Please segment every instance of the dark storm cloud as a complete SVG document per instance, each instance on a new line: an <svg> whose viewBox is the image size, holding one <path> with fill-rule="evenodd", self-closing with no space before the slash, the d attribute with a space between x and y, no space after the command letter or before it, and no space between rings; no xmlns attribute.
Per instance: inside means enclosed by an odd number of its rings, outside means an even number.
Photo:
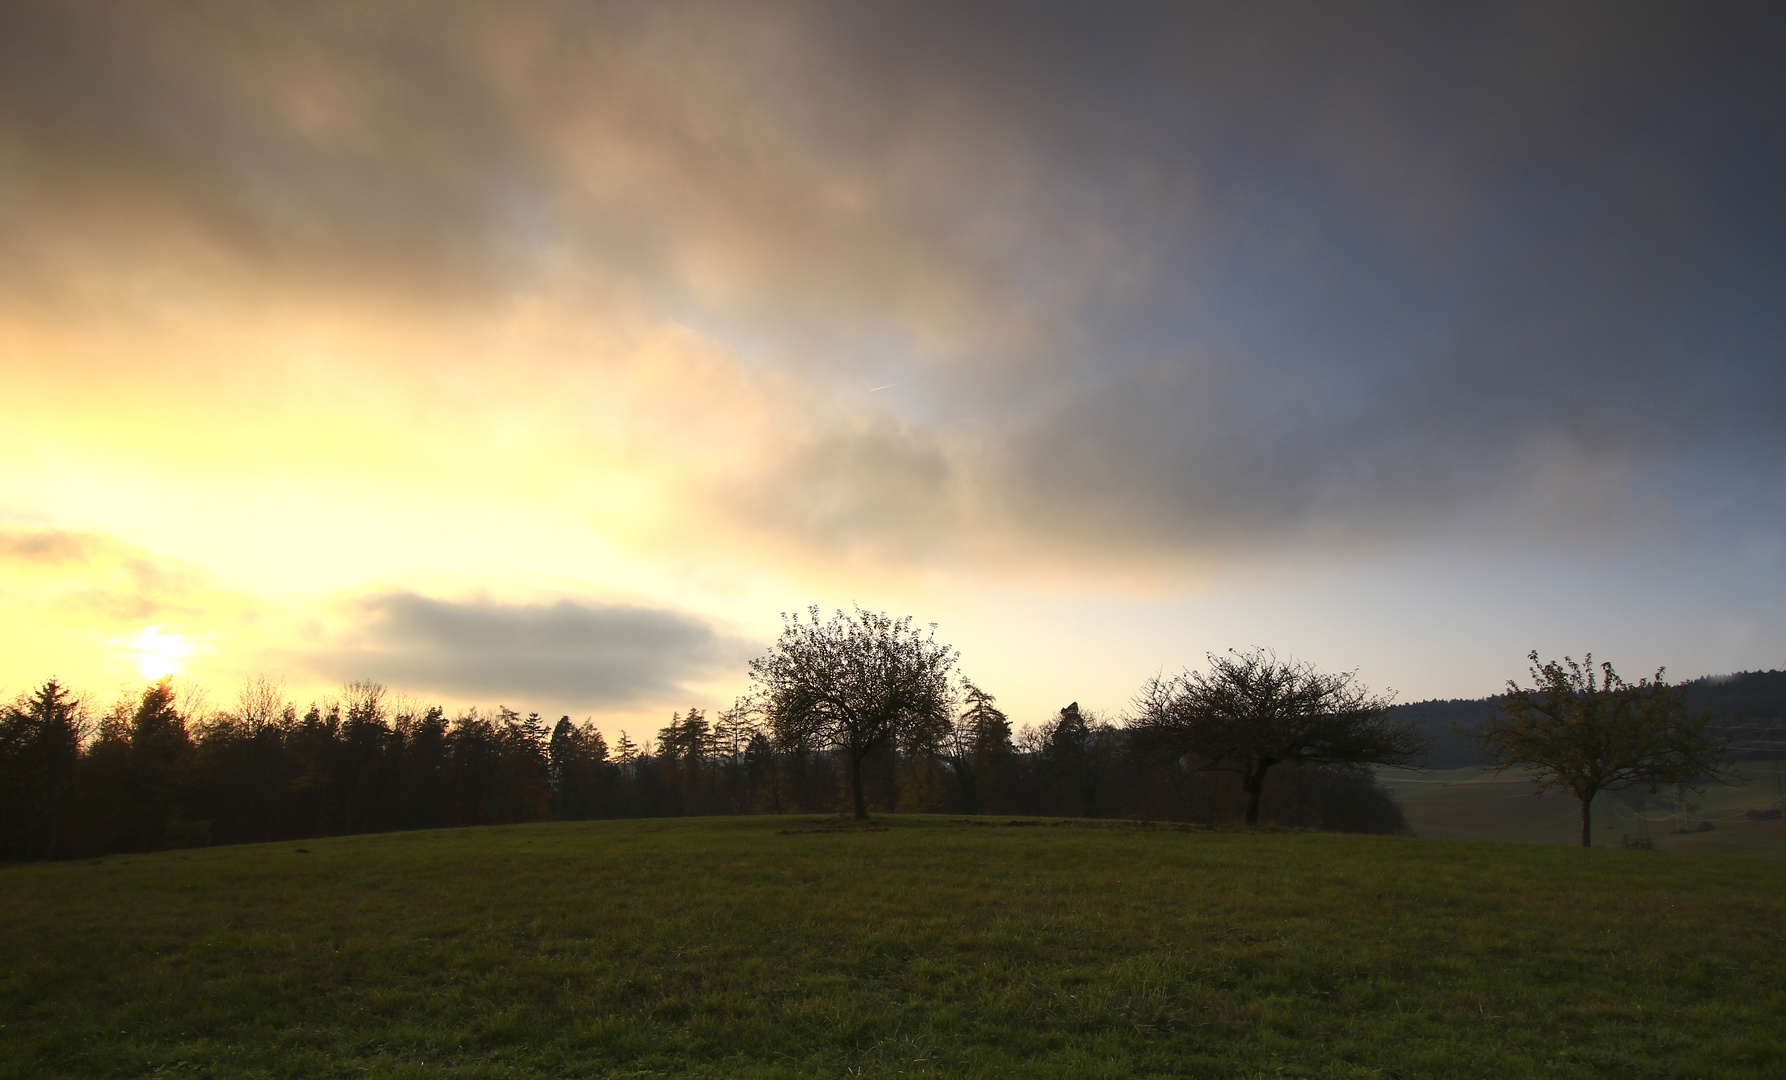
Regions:
<svg viewBox="0 0 1786 1080"><path fill-rule="evenodd" d="M727 502L751 522L821 550L894 548L916 553L1003 536L1028 545L1198 551L1343 535L1369 542L1493 506L1521 530L1571 477L1597 485L1595 515L1629 513L1641 494L1705 467L1759 485L1778 472L1786 436L1786 68L1779 10L1745 5L893 5L13 5L0 32L0 231L13 252L0 276L15 302L75 303L113 273L113 296L138 296L137 281L222 274L396 297L503 299L567 262L648 294L659 308L824 382L902 381L907 396L880 416L796 423Z"/></svg>
<svg viewBox="0 0 1786 1080"><path fill-rule="evenodd" d="M662 609L561 600L550 604L505 604L489 600L445 601L399 590L367 599L358 606L362 623L344 644L312 656L309 664L324 675L343 680L370 678L402 687L474 698L527 695L583 704L613 706L663 701L684 693L684 683L730 667L742 668L748 649L698 618Z"/></svg>
<svg viewBox="0 0 1786 1080"><path fill-rule="evenodd" d="M986 273L899 179L931 168L919 131L888 118L833 152L829 116L867 105L801 32L800 9L786 6L525 4L501 10L478 4L73 5L10 6L0 27L0 152L8 163L0 227L16 252L7 291L51 303L143 301L145 275L161 290L188 280L398 301L501 302L567 266L613 287L646 289L670 306L763 312L776 325L909 322L918 315L960 334Z"/></svg>
<svg viewBox="0 0 1786 1080"><path fill-rule="evenodd" d="M998 363L954 375L964 423L931 434L952 465L929 491L864 484L882 517L920 518L963 488L1027 539L1088 550L1232 550L1315 540L1374 543L1447 525L1595 536L1639 524L1707 478L1768 497L1786 447L1786 205L1786 92L1781 18L1758 9L1554 6L1410 9L1404 7L1201 7L1187 18L1110 19L1075 8L1032 20L972 19L914 65L1005 120L1050 188L1038 201L1052 211L1075 204L1082 232L1109 238L1081 251L1064 242L1053 212L1032 218L1045 242L1011 262L1010 282L1058 271L1077 277L1057 299L1056 345L1024 354L1022 375ZM927 22L904 15L866 35L900 58L918 55ZM860 438L845 431L802 451L799 461L847 462Z"/></svg>
<svg viewBox="0 0 1786 1080"><path fill-rule="evenodd" d="M287 285L343 274L386 291L488 288L513 269L515 252L503 229L503 176L516 178L516 202L526 199L527 147L464 72L453 42L419 19L394 41L392 19L371 6L143 5L74 4L9 6L1 35L4 151L12 164L4 226L15 244L52 268L105 255L132 257L173 275L243 272ZM46 291L64 283L53 278L35 284Z"/></svg>

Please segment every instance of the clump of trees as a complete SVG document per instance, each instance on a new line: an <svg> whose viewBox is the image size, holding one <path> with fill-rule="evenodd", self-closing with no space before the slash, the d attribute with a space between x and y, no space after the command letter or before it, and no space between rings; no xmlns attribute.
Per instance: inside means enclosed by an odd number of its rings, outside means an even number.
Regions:
<svg viewBox="0 0 1786 1080"><path fill-rule="evenodd" d="M1351 673L1333 674L1262 650L1209 657L1208 669L1148 680L1125 716L1107 718L1071 702L1037 725L1016 729L993 695L957 671L957 652L911 621L859 610L824 619L813 609L786 619L780 640L752 665L752 691L721 712L690 707L640 744L623 731L611 743L595 725L510 710L448 712L362 681L300 708L276 681L250 679L231 706L214 710L165 679L101 712L54 679L0 709L0 859L14 861L372 831L591 818L797 812L948 812L1286 824L1362 832L1405 832L1401 809L1374 779L1375 766L1415 764L1427 742ZM1545 786L1569 789L1588 803L1596 791L1638 784L1691 784L1726 773L1721 730L1658 677L1627 685L1607 665L1541 664L1533 654L1534 687L1510 686L1502 720L1473 734L1503 765L1533 764Z"/></svg>
<svg viewBox="0 0 1786 1080"><path fill-rule="evenodd" d="M549 730L539 717L505 708L448 715L441 707L396 703L371 683L301 709L286 701L269 711L209 710L181 700L168 683L151 684L136 700L98 715L56 683L32 692L0 716L0 859L19 861L224 843L291 840L359 832L553 820L718 814L855 812L857 783L866 812L995 813L1223 822L1240 819L1245 798L1233 777L1161 760L1138 744L1135 732L1070 704L1042 724L1015 732L991 695L957 679L955 711L929 741L886 739L850 765L849 751L823 747L796 728L778 732L762 714L727 710L714 719L698 708L679 713L642 745L623 733L610 743L594 725L561 718ZM1367 773L1294 763L1275 770L1263 793L1261 820L1349 831L1395 832L1403 828L1399 809Z"/></svg>
<svg viewBox="0 0 1786 1080"><path fill-rule="evenodd" d="M1491 758L1498 772L1517 766L1530 766L1539 796L1550 790L1566 790L1580 801L1581 845L1591 847L1591 804L1598 792L1643 786L1654 792L1665 786L1702 791L1703 781L1740 782L1742 777L1728 762L1731 729L1709 710L1690 710L1684 687L1669 686L1664 670L1632 684L1619 677L1610 663L1595 664L1590 653L1579 663L1572 659L1542 661L1535 650L1529 654L1531 687L1509 680L1507 693L1497 702L1498 715L1467 733L1479 753Z"/></svg>
<svg viewBox="0 0 1786 1080"><path fill-rule="evenodd" d="M256 678L245 686L235 707L212 711L197 699L182 700L171 682L163 679L100 715L53 680L0 711L0 850L7 859L43 858L373 831L546 820L554 798L544 725L537 715L467 710L450 719L440 707L393 703L382 685L350 683L339 696L298 709L275 683Z"/></svg>

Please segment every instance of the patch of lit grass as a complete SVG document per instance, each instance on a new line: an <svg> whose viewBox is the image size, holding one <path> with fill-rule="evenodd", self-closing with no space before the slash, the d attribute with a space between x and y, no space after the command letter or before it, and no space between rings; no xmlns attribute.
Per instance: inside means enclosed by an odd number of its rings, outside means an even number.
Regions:
<svg viewBox="0 0 1786 1080"><path fill-rule="evenodd" d="M805 817L560 824L342 838L0 869L7 929L0 937L0 1077L131 1076L184 1071L240 1077L809 1076L1468 1076L1771 1077L1786 1071L1786 955L1781 938L1786 864L1284 831L1260 833L959 825L944 818L896 817L870 832Z"/></svg>

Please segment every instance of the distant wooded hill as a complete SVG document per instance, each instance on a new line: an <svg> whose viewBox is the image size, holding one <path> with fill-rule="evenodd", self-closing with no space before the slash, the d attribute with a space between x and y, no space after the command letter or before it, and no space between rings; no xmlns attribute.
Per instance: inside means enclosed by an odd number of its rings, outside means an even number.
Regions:
<svg viewBox="0 0 1786 1080"><path fill-rule="evenodd" d="M1691 709L1709 708L1720 717L1734 721L1733 757L1740 759L1786 758L1786 671L1770 670L1701 678L1685 684ZM1427 767L1439 769L1485 764L1474 752L1467 737L1453 731L1454 725L1472 729L1491 717L1500 696L1475 699L1430 700L1394 706L1390 711L1394 719L1410 721L1433 739L1433 748L1427 759Z"/></svg>

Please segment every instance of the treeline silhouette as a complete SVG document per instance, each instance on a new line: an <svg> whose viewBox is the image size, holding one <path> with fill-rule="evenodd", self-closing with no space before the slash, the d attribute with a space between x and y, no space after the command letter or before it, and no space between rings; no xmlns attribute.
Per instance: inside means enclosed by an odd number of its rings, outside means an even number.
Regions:
<svg viewBox="0 0 1786 1080"><path fill-rule="evenodd" d="M0 859L19 861L396 830L596 818L840 811L847 801L845 769L835 755L800 745L780 745L750 716L731 710L710 721L702 709L679 713L643 747L623 735L610 747L599 729L564 717L549 726L537 713L467 710L449 717L443 708L394 702L380 685L358 682L300 712L274 683L251 679L235 709L215 711L181 697L164 679L98 717L63 685L51 680L0 711ZM1137 818L1217 823L1239 820L1243 803L1237 778L1149 756L1129 731L1070 704L1040 727L1013 733L1008 719L983 695L948 738L929 746L890 746L871 761L865 778L873 810ZM1262 811L1269 822L1347 831L1404 832L1402 812L1364 768L1285 765L1273 773Z"/></svg>

